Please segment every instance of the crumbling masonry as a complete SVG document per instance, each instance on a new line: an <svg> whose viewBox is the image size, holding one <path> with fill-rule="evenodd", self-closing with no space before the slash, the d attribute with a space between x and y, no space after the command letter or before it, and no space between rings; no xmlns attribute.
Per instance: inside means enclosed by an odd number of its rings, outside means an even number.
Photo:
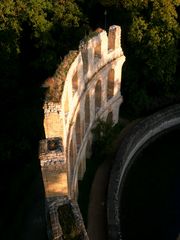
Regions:
<svg viewBox="0 0 180 240"><path fill-rule="evenodd" d="M78 180L83 178L84 173L86 169L86 157L89 156L91 150L92 136L91 130L94 126L97 119L111 120L114 124L118 122L119 110L122 99L120 90L122 66L125 59L120 43L121 31L120 27L114 25L109 28L108 34L103 30L96 32L92 38L86 39L80 43L79 51L71 51L65 58L56 71L53 77L48 79L44 85L48 87L46 98L44 105L44 127L46 139L40 141L40 160L47 202L49 209L53 239L62 239L63 233L56 213L59 206L70 201L72 206L76 206L75 214L78 219L78 214L76 201L78 194ZM81 220L81 216L78 221L79 226L81 226L83 239L87 239L84 227L80 224Z"/></svg>

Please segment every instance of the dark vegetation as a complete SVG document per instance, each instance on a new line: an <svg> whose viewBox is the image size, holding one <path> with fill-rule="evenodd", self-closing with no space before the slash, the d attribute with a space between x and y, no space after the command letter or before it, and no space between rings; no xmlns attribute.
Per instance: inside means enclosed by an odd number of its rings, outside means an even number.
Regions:
<svg viewBox="0 0 180 240"><path fill-rule="evenodd" d="M78 188L79 186L79 196L78 201L85 225L87 226L88 211L88 207L91 188L96 171L101 164L105 161L111 161L115 156L117 150L119 138L118 138L120 133L124 126L124 123L118 123L113 128L110 122L108 123L98 119L96 127L92 130L93 134L92 154L90 158L91 159L87 159L86 164L86 171L82 181L79 181Z"/></svg>
<svg viewBox="0 0 180 240"><path fill-rule="evenodd" d="M146 115L164 106L180 101L179 47L180 28L179 24L180 14L179 1L167 0L147 0L143 1L135 0L131 1L127 0L118 1L104 0L92 0L88 1L80 0L57 0L53 1L49 0L0 0L0 94L1 128L0 154L1 164L1 196L3 207L0 224L4 230L1 239L36 239L39 231L38 227L45 223L31 225L34 212L37 219L42 219L42 209L36 205L42 206L44 193L42 192L40 168L38 160L38 141L44 137L42 104L44 99L44 93L41 86L45 79L53 75L58 65L69 50L77 49L80 40L91 31L98 27L107 28L112 24L119 24L122 28L122 45L127 59L123 69L122 93L124 97L122 113L132 117ZM103 15L106 9L107 15ZM40 231L44 231L42 226Z"/></svg>

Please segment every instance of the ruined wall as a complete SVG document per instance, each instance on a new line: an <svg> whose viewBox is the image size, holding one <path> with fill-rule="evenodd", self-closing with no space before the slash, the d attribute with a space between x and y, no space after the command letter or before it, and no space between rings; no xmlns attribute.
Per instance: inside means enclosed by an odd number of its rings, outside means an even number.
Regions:
<svg viewBox="0 0 180 240"><path fill-rule="evenodd" d="M103 30L93 33L93 37L86 37L86 39L82 40L79 47L79 51L70 51L59 66L56 71L53 77L47 79L43 86L47 88L46 98L44 104L44 121L45 139L40 141L39 157L40 159L48 210L50 226L48 228L50 239L62 240L64 233L60 223L60 219L64 220L62 214L59 214L59 209L63 209L65 206L69 208L72 215L75 220L76 229L84 240L88 238L78 206L75 202L78 194L78 187L77 185L78 179L82 179L86 168L86 157L89 156L92 140L92 135L91 130L95 125L97 119L112 120L113 125L118 122L120 104L122 103L122 98L120 90L122 66L125 60L120 41L121 31L120 26L110 26L108 34ZM66 199L65 203L63 199Z"/></svg>
<svg viewBox="0 0 180 240"><path fill-rule="evenodd" d="M119 114L119 108L122 101L122 97L120 91L122 66L125 60L120 41L121 31L120 26L110 26L108 36L105 30L97 31L92 38L81 41L78 51L71 51L65 58L56 71L53 77L48 79L45 84L48 89L46 96L46 100L44 104L44 126L46 139L41 141L40 156L42 171L46 194L47 198L66 195L70 198L76 199L78 191L77 183L78 179L82 179L86 168L86 157L89 151L92 140L91 130L97 118L106 120L107 116L112 118L113 124L117 123Z"/></svg>

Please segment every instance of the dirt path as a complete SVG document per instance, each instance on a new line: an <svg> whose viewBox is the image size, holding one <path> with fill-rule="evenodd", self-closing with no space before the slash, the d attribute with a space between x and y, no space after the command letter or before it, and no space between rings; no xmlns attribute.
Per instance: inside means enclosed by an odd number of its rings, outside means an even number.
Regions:
<svg viewBox="0 0 180 240"><path fill-rule="evenodd" d="M111 162L106 160L98 169L97 171L92 185L90 197L88 212L88 225L87 229L88 235L90 240L106 240L107 238L107 234L106 213L106 200L107 196L106 196L110 170Z"/></svg>

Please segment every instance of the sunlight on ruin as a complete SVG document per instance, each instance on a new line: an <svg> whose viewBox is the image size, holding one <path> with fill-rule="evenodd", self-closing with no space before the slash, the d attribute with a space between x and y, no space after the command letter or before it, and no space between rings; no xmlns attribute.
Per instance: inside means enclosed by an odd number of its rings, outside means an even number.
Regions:
<svg viewBox="0 0 180 240"><path fill-rule="evenodd" d="M67 195L68 192L67 187L67 175L66 173L62 173L57 177L56 175L55 179L51 176L49 181L48 182L47 187L46 185L47 189L46 190L48 194L48 196L52 196Z"/></svg>

